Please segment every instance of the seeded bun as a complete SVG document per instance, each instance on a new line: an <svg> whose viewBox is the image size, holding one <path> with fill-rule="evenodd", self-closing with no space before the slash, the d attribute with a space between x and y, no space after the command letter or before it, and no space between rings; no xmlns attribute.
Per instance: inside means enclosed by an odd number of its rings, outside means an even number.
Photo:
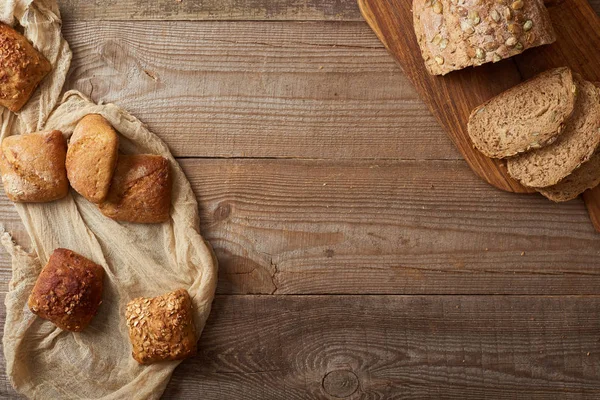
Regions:
<svg viewBox="0 0 600 400"><path fill-rule="evenodd" d="M31 45L26 38L7 25L0 22L0 105L14 112L19 111L27 102L36 88L46 75L51 71L52 67L48 60Z"/></svg>
<svg viewBox="0 0 600 400"><path fill-rule="evenodd" d="M161 361L184 359L195 354L197 342L193 320L193 310L190 297L186 289L181 289L153 298L137 298L128 303L126 310L126 320L133 349L132 354L133 358L141 364L149 364Z"/></svg>

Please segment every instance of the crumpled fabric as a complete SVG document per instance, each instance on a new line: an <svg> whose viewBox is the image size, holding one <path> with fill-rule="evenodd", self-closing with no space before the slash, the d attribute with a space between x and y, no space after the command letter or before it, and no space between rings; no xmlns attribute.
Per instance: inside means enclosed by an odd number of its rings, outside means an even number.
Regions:
<svg viewBox="0 0 600 400"><path fill-rule="evenodd" d="M31 240L31 253L14 243L8 232L1 231L0 240L12 258L12 277L5 301L6 313L3 341L7 375L16 391L34 399L159 399L179 361L140 366L132 357L124 313L127 302L136 297L152 297L180 288L188 289L194 305L196 330L199 338L209 314L217 282L217 263L211 248L200 235L198 205L190 184L166 145L137 119L114 104L96 104L77 91L70 91L59 97L72 59L70 49L60 32L61 20L56 2L52 0L9 0L0 7L0 19L7 23L21 25L27 38L51 61L54 69L21 112L16 116L5 109L1 115L0 136L25 134L40 130L59 129L69 139L77 122L85 115L95 113L103 115L120 134L120 151L125 154L144 153L160 154L170 161L173 180L171 218L168 223L147 225L116 222L104 217L95 206L72 190L66 198L51 203L35 204L14 204ZM80 333L62 331L49 322L35 316L27 308L27 299L39 273L55 248L68 248L103 266L105 273L103 303L88 328Z"/></svg>

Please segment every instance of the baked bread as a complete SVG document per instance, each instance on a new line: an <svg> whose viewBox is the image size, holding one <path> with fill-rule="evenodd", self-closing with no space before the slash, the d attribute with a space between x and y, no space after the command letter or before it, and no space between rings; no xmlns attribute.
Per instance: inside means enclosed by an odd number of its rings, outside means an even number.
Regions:
<svg viewBox="0 0 600 400"><path fill-rule="evenodd" d="M42 318L52 322L61 329L76 332L84 330L96 314L102 301L104 271L102 267L82 256L68 249L58 248L52 253L46 265L42 270L36 282L28 301L28 306L32 312Z"/></svg>
<svg viewBox="0 0 600 400"><path fill-rule="evenodd" d="M99 206L101 212L106 216L115 220L140 223L158 223L167 221L170 217L171 191L172 186L169 162L163 157L156 155L120 155L107 198Z"/></svg>
<svg viewBox="0 0 600 400"><path fill-rule="evenodd" d="M9 199L15 202L47 202L63 198L68 194L69 186L65 169L66 147L66 142L60 130L5 137L1 145L0 170L5 191Z"/></svg>
<svg viewBox="0 0 600 400"><path fill-rule="evenodd" d="M428 72L433 75L444 75L452 71L491 62L496 62L513 56L533 47L553 43L556 38L548 12L542 0L445 0L413 0L413 22L416 35Z"/></svg>
<svg viewBox="0 0 600 400"><path fill-rule="evenodd" d="M119 142L117 133L105 118L97 114L90 114L81 119L77 125L70 140L67 152L66 167L68 178L72 187L85 198L94 203L100 203L106 199L117 162Z"/></svg>
<svg viewBox="0 0 600 400"><path fill-rule="evenodd" d="M589 160L560 182L558 184L545 188L537 189L540 193L549 199L556 202L562 202L574 199L586 190L594 188L600 184L600 153L596 152Z"/></svg>
<svg viewBox="0 0 600 400"><path fill-rule="evenodd" d="M50 62L31 45L26 38L7 25L0 22L0 105L14 112L19 111L27 102L36 88L43 79L52 69Z"/></svg>
<svg viewBox="0 0 600 400"><path fill-rule="evenodd" d="M567 121L574 112L577 95L577 90L571 70L564 67L547 71L506 91L474 109L470 116L468 124L468 133L476 148L488 157L497 158L502 158L511 156L550 144L556 140L564 129Z"/></svg>
<svg viewBox="0 0 600 400"><path fill-rule="evenodd" d="M190 297L186 289L180 289L173 292L153 298L137 298L128 303L126 310L126 318L131 343L133 348L132 355L135 360L142 364L149 364L160 361L171 360L180 360L196 354L197 342L193 317L193 310Z"/></svg>
<svg viewBox="0 0 600 400"><path fill-rule="evenodd" d="M566 177L591 158L600 144L600 92L593 83L584 81L579 75L575 76L579 91L575 112L567 124L562 134L554 144L515 157L508 160L507 165L509 174L514 178L520 181L523 185L535 188L543 188L555 185Z"/></svg>

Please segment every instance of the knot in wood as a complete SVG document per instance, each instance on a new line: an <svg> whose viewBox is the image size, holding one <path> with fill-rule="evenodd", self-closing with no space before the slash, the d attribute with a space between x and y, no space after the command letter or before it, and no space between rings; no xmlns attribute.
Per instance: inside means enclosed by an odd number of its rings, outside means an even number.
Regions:
<svg viewBox="0 0 600 400"><path fill-rule="evenodd" d="M359 381L357 376L352 371L340 370L336 370L326 374L322 381L323 389L329 395L338 398L345 398L356 392L359 386Z"/></svg>
<svg viewBox="0 0 600 400"><path fill-rule="evenodd" d="M221 202L215 210L213 214L213 217L216 223L217 222L222 221L228 218L231 213L232 209L231 205L230 204L226 202Z"/></svg>

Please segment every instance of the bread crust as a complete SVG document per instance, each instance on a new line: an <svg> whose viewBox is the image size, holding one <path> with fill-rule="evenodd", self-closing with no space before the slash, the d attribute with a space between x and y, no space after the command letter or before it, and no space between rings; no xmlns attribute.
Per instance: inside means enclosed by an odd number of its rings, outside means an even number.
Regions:
<svg viewBox="0 0 600 400"><path fill-rule="evenodd" d="M128 303L126 310L126 318L131 343L133 348L132 353L133 358L141 364L150 364L156 362L170 360L180 360L196 354L197 346L195 327L193 321L193 308L189 293L184 289L177 290L154 298L137 298Z"/></svg>
<svg viewBox="0 0 600 400"><path fill-rule="evenodd" d="M18 112L27 102L39 84L52 69L50 62L30 44L26 38L7 25L0 22L0 105L5 107L14 112Z"/></svg>
<svg viewBox="0 0 600 400"><path fill-rule="evenodd" d="M413 0L413 20L415 32L427 70L431 75L444 75L452 71L491 62L497 62L521 53L530 48L555 42L556 37L549 14L542 0Z"/></svg>
<svg viewBox="0 0 600 400"><path fill-rule="evenodd" d="M104 271L101 266L70 250L62 248L58 248L53 252L38 278L28 301L28 306L32 312L42 318L52 322L61 329L76 332L84 330L95 316L102 301Z"/></svg>
<svg viewBox="0 0 600 400"><path fill-rule="evenodd" d="M5 192L10 200L16 202L47 202L60 199L68 195L69 185L65 168L66 150L66 142L61 132L56 130L47 132L38 132L26 135L9 136L3 140L1 146L0 169Z"/></svg>
<svg viewBox="0 0 600 400"><path fill-rule="evenodd" d="M90 114L81 119L77 125L70 140L67 152L66 167L68 178L72 187L85 198L94 203L100 203L106 199L114 172L117 164L119 141L117 133L110 124L103 116L96 114Z"/></svg>
<svg viewBox="0 0 600 400"><path fill-rule="evenodd" d="M171 194L171 178L169 161L161 156L144 154L146 155L120 155L108 195L105 201L99 204L100 211L106 216L118 221L141 223L160 223L169 220L170 216Z"/></svg>

